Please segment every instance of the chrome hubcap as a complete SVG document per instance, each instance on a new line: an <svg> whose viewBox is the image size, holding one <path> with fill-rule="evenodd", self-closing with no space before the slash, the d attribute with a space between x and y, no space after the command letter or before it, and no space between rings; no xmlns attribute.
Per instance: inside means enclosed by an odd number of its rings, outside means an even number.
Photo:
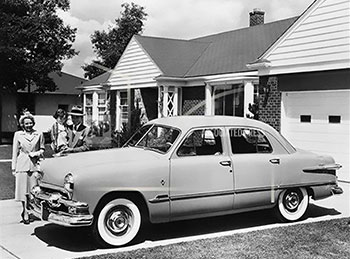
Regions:
<svg viewBox="0 0 350 259"><path fill-rule="evenodd" d="M130 210L126 207L124 206L120 206L114 208L110 210L105 219L105 224L108 230L114 235L121 236L119 235L124 235L132 226L132 214Z"/></svg>
<svg viewBox="0 0 350 259"><path fill-rule="evenodd" d="M290 211L296 211L300 203L299 195L295 192L294 191L287 193L284 200L284 204L286 209Z"/></svg>

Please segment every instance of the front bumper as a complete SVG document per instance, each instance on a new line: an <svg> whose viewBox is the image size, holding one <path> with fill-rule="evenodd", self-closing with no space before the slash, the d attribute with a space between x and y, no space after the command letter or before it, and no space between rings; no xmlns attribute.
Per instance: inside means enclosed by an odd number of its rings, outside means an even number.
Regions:
<svg viewBox="0 0 350 259"><path fill-rule="evenodd" d="M93 215L90 214L88 204L77 201L70 200L66 199L61 193L45 189L36 186L35 192L32 191L29 200L29 212L39 219L60 225L65 226L75 227L86 226L91 226L93 219Z"/></svg>

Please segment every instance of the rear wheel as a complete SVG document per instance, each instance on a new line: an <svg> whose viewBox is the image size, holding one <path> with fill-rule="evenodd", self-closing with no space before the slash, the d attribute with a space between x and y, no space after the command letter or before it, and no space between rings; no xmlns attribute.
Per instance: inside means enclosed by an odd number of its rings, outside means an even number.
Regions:
<svg viewBox="0 0 350 259"><path fill-rule="evenodd" d="M129 243L136 237L140 230L141 226L141 212L136 202L132 201L131 199L125 198L116 198L106 203L98 213L98 217L94 220L93 231L94 236L98 243L105 246L106 244L110 246L121 246L125 245Z"/></svg>
<svg viewBox="0 0 350 259"><path fill-rule="evenodd" d="M282 192L279 196L278 201L276 208L277 215L280 220L284 222L291 222L296 221L303 217L308 207L309 203L309 196L305 188L290 188L292 189L287 189Z"/></svg>

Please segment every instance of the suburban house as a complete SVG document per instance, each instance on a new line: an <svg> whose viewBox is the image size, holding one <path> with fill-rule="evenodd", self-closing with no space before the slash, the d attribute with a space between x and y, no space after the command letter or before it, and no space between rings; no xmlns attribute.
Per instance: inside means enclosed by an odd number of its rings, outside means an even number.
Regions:
<svg viewBox="0 0 350 259"><path fill-rule="evenodd" d="M130 123L131 113L136 107L142 110L141 114L145 120L165 116L196 115L223 115L247 117L254 117L269 124L286 136L296 147L333 155L343 166L339 179L350 180L349 156L350 60L350 0L315 0L300 16L264 24L264 12L255 8L250 14L250 27L188 40L151 37L137 35L132 38L119 61L108 77L96 90L81 87L85 95L104 92L109 101L112 127L120 131L123 124ZM86 103L91 97L85 98L84 106L87 112L89 108Z"/></svg>
<svg viewBox="0 0 350 259"><path fill-rule="evenodd" d="M89 106L94 95L97 103L99 93L102 97L102 91L109 92L110 106L115 108L115 121L110 121L118 129L130 120L130 113L137 105L141 110L146 120L164 116L191 115L216 115L253 116L247 107L257 98L258 92L259 79L257 70L248 68L246 64L256 59L270 46L295 22L297 18L292 18L275 22L264 24L264 12L255 9L251 14L251 22L250 27L189 40L184 40L150 37L137 35L132 38L115 68L111 72L107 81L101 84L102 87L83 86L86 114L91 110Z"/></svg>
<svg viewBox="0 0 350 259"><path fill-rule="evenodd" d="M1 127L0 136L0 143L11 142L12 140L13 134L18 128L18 116L24 108L25 108L35 115L36 119L36 123L35 128L40 131L46 131L48 126L53 120L52 116L57 109L61 108L67 111L74 105L82 104L81 91L75 88L85 82L85 79L62 72L54 72L49 75L55 82L58 88L55 92L35 93L37 92L18 91L17 95L2 93L0 99L0 129Z"/></svg>

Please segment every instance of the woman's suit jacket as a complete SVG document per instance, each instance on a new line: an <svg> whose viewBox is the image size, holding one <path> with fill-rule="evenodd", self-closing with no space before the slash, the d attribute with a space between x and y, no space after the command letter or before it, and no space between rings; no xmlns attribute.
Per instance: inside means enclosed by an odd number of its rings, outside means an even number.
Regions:
<svg viewBox="0 0 350 259"><path fill-rule="evenodd" d="M12 170L15 170L16 172L23 171L37 171L37 164L39 157L39 155L33 158L29 157L29 152L36 152L41 150L39 149L45 149L45 142L43 134L36 131L34 131L31 135L27 134L23 131L17 131L14 135L13 143L12 164Z"/></svg>

